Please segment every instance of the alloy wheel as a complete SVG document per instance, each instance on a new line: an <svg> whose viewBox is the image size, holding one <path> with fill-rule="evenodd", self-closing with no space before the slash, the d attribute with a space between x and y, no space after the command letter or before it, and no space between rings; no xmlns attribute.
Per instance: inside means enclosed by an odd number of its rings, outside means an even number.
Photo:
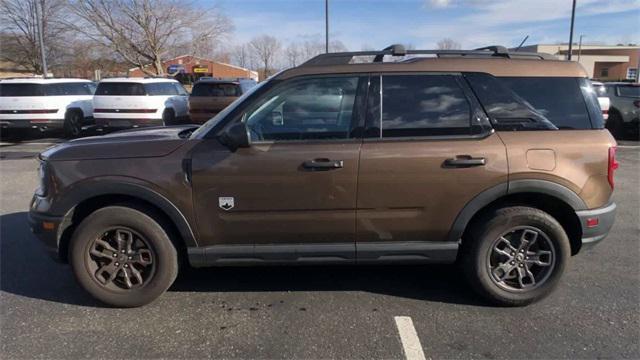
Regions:
<svg viewBox="0 0 640 360"><path fill-rule="evenodd" d="M130 229L122 227L117 227L106 231L91 243L86 254L85 261L94 279L102 286L108 289L118 291L135 289L144 286L154 276L156 265L156 257L147 240L140 234Z"/></svg>
<svg viewBox="0 0 640 360"><path fill-rule="evenodd" d="M493 242L488 254L488 269L492 281L504 290L518 292L529 291L542 285L548 280L554 269L556 258L556 251L549 237L540 229L528 226L519 226L511 229L504 233Z"/></svg>

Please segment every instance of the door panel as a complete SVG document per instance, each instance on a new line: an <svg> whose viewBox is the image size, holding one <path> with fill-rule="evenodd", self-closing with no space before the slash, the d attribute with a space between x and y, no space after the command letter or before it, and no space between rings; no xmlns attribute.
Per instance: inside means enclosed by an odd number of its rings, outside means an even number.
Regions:
<svg viewBox="0 0 640 360"><path fill-rule="evenodd" d="M192 157L194 202L202 246L229 244L280 244L349 243L355 247L355 217L357 172L361 142L357 140L348 140L337 142L301 142L257 144L231 152L214 140L205 140L196 148ZM303 163L315 159L328 159L342 161L342 167L324 171L314 171L303 167ZM233 197L233 207L227 211L220 207L219 201L220 197Z"/></svg>
<svg viewBox="0 0 640 360"><path fill-rule="evenodd" d="M472 139L460 140L365 141L362 148L358 187L357 242L396 241L426 241L435 242L447 240L447 235L457 215L467 202L482 191L507 180L507 165L505 147L497 135L493 134L481 140ZM485 158L485 166L463 167L444 167L445 160L454 158L458 155L466 155Z"/></svg>

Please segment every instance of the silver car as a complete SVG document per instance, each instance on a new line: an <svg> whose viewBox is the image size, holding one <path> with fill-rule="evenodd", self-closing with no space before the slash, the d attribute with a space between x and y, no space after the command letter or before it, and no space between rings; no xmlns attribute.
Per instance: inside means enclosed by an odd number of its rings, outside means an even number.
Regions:
<svg viewBox="0 0 640 360"><path fill-rule="evenodd" d="M604 83L610 102L609 117L606 124L607 127L616 139L627 139L625 138L638 139L640 136L640 83L626 83L620 82L618 83Z"/></svg>

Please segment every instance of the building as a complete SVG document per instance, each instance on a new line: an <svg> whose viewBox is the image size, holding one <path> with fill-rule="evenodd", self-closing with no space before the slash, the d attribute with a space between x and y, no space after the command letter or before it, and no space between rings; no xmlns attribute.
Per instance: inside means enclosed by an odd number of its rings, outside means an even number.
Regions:
<svg viewBox="0 0 640 360"><path fill-rule="evenodd" d="M572 49L572 60L580 62L587 71L590 78L601 81L633 81L638 82L638 71L640 59L640 46L627 46L617 45L613 46L603 45L574 45ZM519 51L538 52L548 53L554 55L560 59L566 59L568 54L568 44L537 44L539 45L524 46Z"/></svg>
<svg viewBox="0 0 640 360"><path fill-rule="evenodd" d="M191 82L196 79L203 76L209 76L219 78L250 78L258 81L258 72L232 65L190 55L183 55L175 58L164 61L163 66L166 73L171 74L180 74L177 76L186 82ZM138 68L131 68L128 75L132 77L141 77L145 76L144 72Z"/></svg>

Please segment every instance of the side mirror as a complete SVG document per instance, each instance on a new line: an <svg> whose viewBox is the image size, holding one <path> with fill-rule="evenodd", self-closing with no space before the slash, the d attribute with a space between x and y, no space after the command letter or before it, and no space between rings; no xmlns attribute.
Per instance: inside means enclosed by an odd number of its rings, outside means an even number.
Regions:
<svg viewBox="0 0 640 360"><path fill-rule="evenodd" d="M223 132L219 138L220 142L224 145L228 147L231 151L235 151L239 148L249 147L250 143L248 129L244 122L237 122L229 127Z"/></svg>

